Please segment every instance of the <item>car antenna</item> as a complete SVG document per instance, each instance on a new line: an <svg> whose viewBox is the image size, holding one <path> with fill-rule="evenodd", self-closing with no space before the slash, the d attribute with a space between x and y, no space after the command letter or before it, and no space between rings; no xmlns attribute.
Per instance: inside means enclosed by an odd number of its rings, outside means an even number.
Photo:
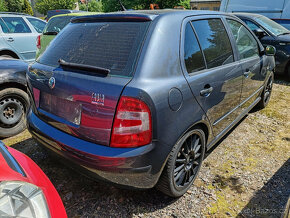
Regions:
<svg viewBox="0 0 290 218"><path fill-rule="evenodd" d="M121 7L122 11L127 11L127 10L124 6L121 0L118 0L119 3Z"/></svg>

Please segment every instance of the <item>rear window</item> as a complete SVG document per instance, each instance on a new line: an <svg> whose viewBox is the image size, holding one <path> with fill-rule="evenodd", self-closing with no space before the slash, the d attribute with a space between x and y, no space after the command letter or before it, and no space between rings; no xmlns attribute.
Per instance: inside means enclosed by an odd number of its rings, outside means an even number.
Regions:
<svg viewBox="0 0 290 218"><path fill-rule="evenodd" d="M57 17L50 19L45 28L43 32L45 33L50 32L55 32L59 33L70 21L73 17L71 16L60 16L62 17Z"/></svg>
<svg viewBox="0 0 290 218"><path fill-rule="evenodd" d="M133 69L143 40L150 22L96 22L94 23L74 23L69 25L52 41L50 45L44 53L37 61L42 64L59 67L58 60L61 59L68 62L106 68L110 70L110 75L128 76L132 76Z"/></svg>

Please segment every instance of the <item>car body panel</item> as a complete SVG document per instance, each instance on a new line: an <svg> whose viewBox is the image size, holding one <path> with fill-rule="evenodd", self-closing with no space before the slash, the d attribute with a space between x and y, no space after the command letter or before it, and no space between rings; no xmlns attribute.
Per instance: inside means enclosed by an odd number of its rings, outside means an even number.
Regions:
<svg viewBox="0 0 290 218"><path fill-rule="evenodd" d="M26 80L26 73L28 66L29 65L25 62L20 60L10 60L0 59L0 86L1 88L1 84L11 83L15 83L20 84L24 87L25 87L27 83Z"/></svg>
<svg viewBox="0 0 290 218"><path fill-rule="evenodd" d="M172 148L187 131L197 126L203 129L206 134L207 146L211 147L261 99L258 93L255 100L244 111L241 106L243 85L248 86L243 77L244 68L237 54L237 49L233 46L235 62L231 64L190 75L184 69L184 58L182 52L184 23L186 19L210 18L216 16L221 18L225 23L225 17L237 18L233 16L215 12L166 10L142 11L122 12L100 15L104 19L131 19L135 18L152 20L137 60L134 75L125 82L119 84L124 87L114 94L114 100L118 101L121 95L140 99L150 108L152 119L152 126L153 132L152 143L139 148L128 149L124 148L114 148L91 141L58 127L64 124L56 117L51 120L41 115L36 103L33 103L28 115L28 127L34 138L42 145L60 155L60 159L67 159L96 174L103 179L121 185L138 188L150 188L155 185L165 165ZM56 72L50 73L49 67L43 64L35 63L27 75L30 95L33 102L33 88L38 88L40 92L48 90L48 77L56 75L56 84L60 83L61 90L59 92L49 91L57 95L74 90L85 93L85 90L92 91L93 84L89 80L85 79L87 85L78 85L74 77L79 78L79 84L83 83L83 76L68 73L65 80L60 76L66 72ZM96 86L106 93L116 91L116 81L121 81L108 76L94 79ZM265 57L271 64L265 75L261 77L259 72L250 77L258 90L266 82L262 78L268 78L274 68L274 57ZM214 91L208 99L200 97L199 93L207 81L214 85ZM267 62L256 58L253 62L246 60L250 67L258 65L262 70ZM79 19L89 20L99 19L98 15ZM105 167L99 159L111 159ZM226 27L232 44L234 42L227 26ZM223 121L214 126L221 117L226 117ZM221 111L215 114L215 104ZM263 47L258 43L262 53ZM260 94L262 90L255 91ZM126 159L121 161L122 156ZM41 77L41 73L46 75Z"/></svg>
<svg viewBox="0 0 290 218"><path fill-rule="evenodd" d="M42 190L44 194L49 208L50 214L52 218L63 217L67 217L62 201L59 195L54 187L48 178L44 173L30 158L25 155L14 149L9 147L5 147L5 145L0 141L1 145L13 156L11 158L19 164L21 168L25 173L25 176L21 175L20 173L13 170L8 164L6 159L0 154L0 169L1 167L0 176L0 182L9 181L20 181L33 184L38 187Z"/></svg>

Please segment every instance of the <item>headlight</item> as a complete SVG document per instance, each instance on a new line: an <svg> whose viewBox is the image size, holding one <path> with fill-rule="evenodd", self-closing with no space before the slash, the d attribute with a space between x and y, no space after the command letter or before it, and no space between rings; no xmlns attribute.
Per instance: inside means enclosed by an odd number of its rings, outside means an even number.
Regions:
<svg viewBox="0 0 290 218"><path fill-rule="evenodd" d="M41 189L32 184L18 181L9 181L0 183L0 217L11 217L34 218L49 218L50 216L45 198Z"/></svg>

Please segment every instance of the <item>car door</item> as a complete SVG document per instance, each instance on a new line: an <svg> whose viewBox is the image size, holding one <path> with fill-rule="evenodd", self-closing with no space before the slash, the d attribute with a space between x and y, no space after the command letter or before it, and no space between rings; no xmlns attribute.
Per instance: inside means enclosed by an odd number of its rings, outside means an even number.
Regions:
<svg viewBox="0 0 290 218"><path fill-rule="evenodd" d="M182 66L185 72L185 75L193 94L205 112L213 127L214 134L217 135L223 131L227 126L233 122L239 113L239 108L242 85L242 69L239 63L235 61L236 59L230 40L222 20L217 16L213 16L209 18L208 17L197 20L186 20L184 26L183 52L181 54L183 58Z"/></svg>
<svg viewBox="0 0 290 218"><path fill-rule="evenodd" d="M14 49L11 50L15 50L18 54L20 54L22 59L29 61L31 61L35 59L36 49L36 38L38 34L35 30L32 31L26 23L22 17L7 17L3 16L0 18L2 22L2 25L0 26L5 25L4 29L2 26L3 34L2 36L8 45Z"/></svg>
<svg viewBox="0 0 290 218"><path fill-rule="evenodd" d="M243 70L243 85L241 99L241 108L246 109L254 104L257 98L260 94L263 87L265 77L266 73L263 67L263 56L260 55L260 46L255 37L253 33L248 30L243 24L238 21L233 19L227 18L227 23L228 23L236 42L237 49L239 54L240 62L242 66Z"/></svg>

